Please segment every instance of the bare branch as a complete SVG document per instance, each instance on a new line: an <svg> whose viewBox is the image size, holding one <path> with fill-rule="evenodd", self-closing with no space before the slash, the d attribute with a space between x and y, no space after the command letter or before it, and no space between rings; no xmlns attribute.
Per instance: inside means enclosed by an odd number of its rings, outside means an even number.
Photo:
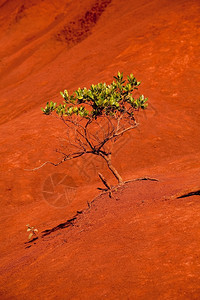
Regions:
<svg viewBox="0 0 200 300"><path fill-rule="evenodd" d="M122 135L126 132L135 128L139 125L137 122L136 124L120 131L121 132L116 133L111 136L106 138L98 147L97 151L101 151L100 150L105 144L107 142L110 140L112 140L114 138L118 137Z"/></svg>
<svg viewBox="0 0 200 300"><path fill-rule="evenodd" d="M88 153L94 153L91 151L84 151L71 154L67 155L67 154L60 152L62 151L56 151L59 153L63 154L64 156L62 160L57 163L55 163L48 161L44 163L38 167L37 167L33 169L23 169L26 171L34 171L39 169L48 164L50 164L56 166L57 166L68 160L74 159L80 157L85 154Z"/></svg>
<svg viewBox="0 0 200 300"><path fill-rule="evenodd" d="M92 121L92 119L89 119L85 126L84 130L85 136L84 136L88 144L93 151L95 150L94 146L92 145L88 138L88 126Z"/></svg>

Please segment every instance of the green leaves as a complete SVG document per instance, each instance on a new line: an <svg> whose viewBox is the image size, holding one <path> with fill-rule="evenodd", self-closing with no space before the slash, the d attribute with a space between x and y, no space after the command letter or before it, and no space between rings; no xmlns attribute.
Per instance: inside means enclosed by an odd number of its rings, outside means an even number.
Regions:
<svg viewBox="0 0 200 300"><path fill-rule="evenodd" d="M148 98L144 98L144 95L141 95L139 98L135 99L131 96L130 96L128 100L127 100L130 104L135 110L139 110L140 108L143 109L147 108L148 104L146 103L148 100Z"/></svg>
<svg viewBox="0 0 200 300"><path fill-rule="evenodd" d="M42 110L44 114L48 115L52 113L51 112L55 110L57 104L51 101L50 104L48 101L45 108L43 109L42 107L41 110Z"/></svg>
<svg viewBox="0 0 200 300"><path fill-rule="evenodd" d="M54 112L61 117L71 117L75 115L79 117L89 119L96 118L103 115L110 115L114 116L117 114L123 113L129 110L132 110L131 113L133 116L134 110L143 109L147 107L147 99L142 94L138 99L134 99L133 95L133 91L138 88L140 84L131 73L127 78L127 82L124 78L123 73L118 72L114 79L112 83L108 85L105 83L92 84L89 89L84 87L83 89L79 88L71 95L69 95L68 91L60 92L61 95L64 99L64 103L58 105L53 102L47 102L46 107L42 110L44 114L48 115Z"/></svg>
<svg viewBox="0 0 200 300"><path fill-rule="evenodd" d="M119 70L117 76L114 76L114 80L115 78L117 83L118 82L120 84L126 83L125 82L123 79L123 73L120 73Z"/></svg>

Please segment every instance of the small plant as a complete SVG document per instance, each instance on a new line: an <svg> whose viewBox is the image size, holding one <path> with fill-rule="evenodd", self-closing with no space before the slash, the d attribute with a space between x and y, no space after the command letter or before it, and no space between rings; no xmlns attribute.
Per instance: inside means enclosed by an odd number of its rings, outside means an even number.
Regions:
<svg viewBox="0 0 200 300"><path fill-rule="evenodd" d="M25 225L28 227L27 230L27 232L30 232L28 237L29 241L30 239L37 236L38 231L39 230L34 227L29 225L29 224Z"/></svg>
<svg viewBox="0 0 200 300"><path fill-rule="evenodd" d="M45 108L41 109L46 116L54 114L66 125L66 141L67 145L61 150L56 150L63 158L57 163L45 162L41 167L48 163L57 166L66 161L80 157L84 155L95 155L103 158L110 170L117 180L119 184L123 184L123 179L113 165L111 161L112 149L112 144L128 131L132 130L138 126L134 113L147 107L147 99L142 95L135 98L133 94L138 88L140 84L133 75L127 76L127 80L124 80L123 73L118 72L117 76L114 76L114 80L111 84L99 83L96 85L92 84L89 89L85 88L76 90L73 94L69 95L68 91L61 92L61 96L65 99L62 104L58 104L52 101L47 103ZM105 180L102 180L102 174L99 175L105 186Z"/></svg>

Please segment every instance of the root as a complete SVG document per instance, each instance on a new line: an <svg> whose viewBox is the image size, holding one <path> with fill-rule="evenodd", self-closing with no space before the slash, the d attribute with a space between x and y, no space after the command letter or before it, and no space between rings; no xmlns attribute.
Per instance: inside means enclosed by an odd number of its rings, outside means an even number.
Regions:
<svg viewBox="0 0 200 300"><path fill-rule="evenodd" d="M107 181L100 172L99 175L99 176L106 188L97 188L102 191L104 191L99 195L103 195L108 193L110 198L116 198L113 196L113 192L117 191L118 189L123 188L125 184L136 181L148 181L146 180L152 181L159 182L159 180L155 178L145 177L138 178L126 181L118 184L119 185L113 186L111 187Z"/></svg>
<svg viewBox="0 0 200 300"><path fill-rule="evenodd" d="M145 181L146 180L159 182L159 180L154 178L146 177L140 177L142 178L138 178L126 181L123 183L127 183L135 181Z"/></svg>
<svg viewBox="0 0 200 300"><path fill-rule="evenodd" d="M106 189L101 189L104 190L104 191L109 193L109 196L111 199L112 195L112 188L105 178L101 173L98 173L99 176L104 185L105 185Z"/></svg>

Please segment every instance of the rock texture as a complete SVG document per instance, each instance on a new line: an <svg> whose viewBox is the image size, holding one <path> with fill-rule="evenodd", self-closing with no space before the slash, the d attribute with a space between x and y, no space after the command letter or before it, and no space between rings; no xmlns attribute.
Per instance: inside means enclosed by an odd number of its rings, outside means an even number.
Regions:
<svg viewBox="0 0 200 300"><path fill-rule="evenodd" d="M134 0L127 1L113 0L58 0L54 1L34 0L0 0L0 98L1 104L0 125L1 161L0 168L1 224L0 245L0 299L196 299L200 298L200 247L199 160L200 156L199 121L199 67L200 5L198 1ZM118 70L126 75L133 73L141 83L140 91L149 98L149 109L137 116L140 124L137 130L124 136L115 146L114 164L125 180L143 177L156 178L160 181L132 181L114 193L114 198L110 199L107 195L98 197L100 184L97 173L101 170L112 185L116 184L103 162L89 157L64 164L57 168L48 165L36 171L26 171L40 165L47 160L59 161L56 151L64 137L64 128L58 120L42 115L40 108L49 100L62 101L59 92L66 88L70 91L102 81L109 82ZM27 223L39 230L38 238L28 243Z"/></svg>

